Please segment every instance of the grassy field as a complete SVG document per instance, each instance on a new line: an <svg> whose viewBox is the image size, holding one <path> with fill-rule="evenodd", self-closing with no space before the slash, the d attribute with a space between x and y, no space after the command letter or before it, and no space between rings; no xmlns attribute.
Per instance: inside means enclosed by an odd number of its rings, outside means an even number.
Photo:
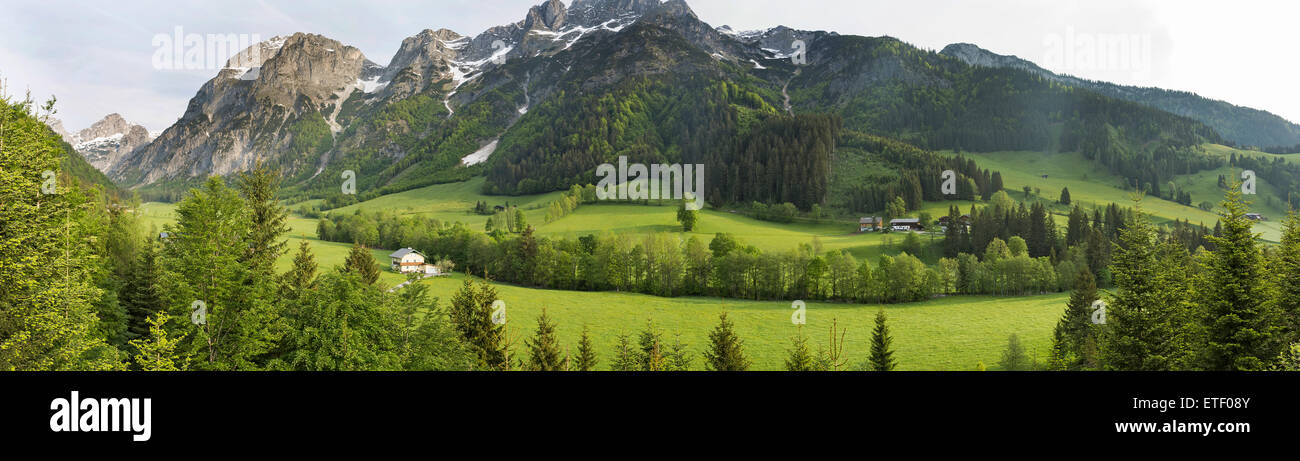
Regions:
<svg viewBox="0 0 1300 461"><path fill-rule="evenodd" d="M336 213L350 213L358 209L369 212L387 211L433 217L443 221L465 223L474 229L482 229L489 216L478 215L471 212L477 201L485 201L489 206L510 204L524 209L528 221L536 226L544 221L547 205L560 196L560 192L518 197L489 196L479 193L486 179L479 177L465 182L435 185L380 197L364 202L330 211Z"/></svg>
<svg viewBox="0 0 1300 461"><path fill-rule="evenodd" d="M874 261L881 253L896 254L895 246L903 239L902 234L857 233L855 224L776 223L754 219L729 211L704 209L701 213L695 230L682 236L683 240L695 236L707 243L718 233L731 233L744 242L766 251L786 251L795 249L798 245L819 240L824 250L845 250L860 259L869 258ZM676 220L676 208L668 206L657 206L610 204L583 205L570 215L553 223L540 225L538 231L540 235L555 237L574 238L589 234L599 234L607 230L619 234L632 234L643 235L658 232L681 232L681 227Z"/></svg>
<svg viewBox="0 0 1300 461"><path fill-rule="evenodd" d="M981 167L1002 172L1005 190L1016 200L1024 200L1023 187L1028 186L1039 191L1034 198L1053 203L1060 195L1062 188L1068 188L1073 202L1081 204L1086 208L1114 203L1129 207L1133 206L1133 192L1122 190L1123 180L1076 153L1008 152L989 153L965 153L977 161ZM1185 219L1212 227L1219 217L1214 213L1148 195L1142 199L1141 208L1157 222ZM1240 170L1232 171L1227 167L1187 175L1176 176L1173 181L1192 195L1194 205L1206 200L1216 205L1223 199L1223 191L1216 186L1219 174L1240 178ZM1260 181L1258 194L1250 210L1270 216L1270 221L1258 223L1255 228L1265 241L1277 242L1280 238L1280 221L1285 211L1264 198L1273 195L1272 186ZM1208 151L1226 156L1234 150L1221 146L1207 146ZM1053 212L1062 213L1069 211L1063 206L1056 206ZM1255 153L1266 157L1274 154Z"/></svg>
<svg viewBox="0 0 1300 461"><path fill-rule="evenodd" d="M724 310L735 325L755 370L781 370L791 339L800 329L791 323L791 302L765 302L710 298L666 298L626 293L541 290L498 284L499 297L505 301L510 335L519 345L536 330L536 318L544 307L558 325L557 334L562 344L573 352L584 324L589 327L601 359L601 369L608 366L619 334L637 335L651 319L670 341L676 332L694 355L693 368L703 368L701 353L708 344L708 335ZM952 297L911 304L884 306L893 335L900 370L973 370L980 361L993 370L1010 334L1018 334L1029 354L1042 363L1049 352L1052 329L1064 310L1067 294L1027 297ZM882 306L827 303L807 303L807 324L803 328L813 349L827 345L833 319L845 332L844 352L852 369L866 360L876 311ZM447 301L464 280L459 276L426 280L435 296Z"/></svg>

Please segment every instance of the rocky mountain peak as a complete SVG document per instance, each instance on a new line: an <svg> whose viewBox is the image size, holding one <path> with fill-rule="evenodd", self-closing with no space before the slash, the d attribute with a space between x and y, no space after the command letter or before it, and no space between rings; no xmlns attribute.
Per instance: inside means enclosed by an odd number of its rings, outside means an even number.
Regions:
<svg viewBox="0 0 1300 461"><path fill-rule="evenodd" d="M384 85L386 97L396 96L400 98L419 92L435 81L441 80L452 74L450 64L469 43L469 38L447 29L443 28L438 30L426 29L415 35L404 39L400 47L375 83Z"/></svg>
<svg viewBox="0 0 1300 461"><path fill-rule="evenodd" d="M149 143L153 138L145 127L132 124L119 114L113 113L95 122L89 127L74 133L68 133L64 128L62 122L52 118L49 123L52 129L59 134L94 167L102 171L106 171L127 154L139 147Z"/></svg>
<svg viewBox="0 0 1300 461"><path fill-rule="evenodd" d="M660 6L662 2L661 0L574 0L569 9L570 15L575 17L582 23L590 25L599 24L610 20L628 16L640 16Z"/></svg>
<svg viewBox="0 0 1300 461"><path fill-rule="evenodd" d="M230 58L225 65L226 68L235 69L246 69L257 68L263 65L264 62L278 53L285 43L287 38L283 36L276 36L268 40L263 41L253 45Z"/></svg>
<svg viewBox="0 0 1300 461"><path fill-rule="evenodd" d="M563 3L559 0L548 0L547 2L530 8L524 21L523 28L530 31L539 29L551 31L558 31L565 25L565 21L567 17L567 10Z"/></svg>
<svg viewBox="0 0 1300 461"><path fill-rule="evenodd" d="M94 123L89 127L79 132L78 136L83 140L87 140L104 137L119 133L124 134L130 130L130 125L119 113L111 113Z"/></svg>
<svg viewBox="0 0 1300 461"><path fill-rule="evenodd" d="M272 57L263 63L253 90L257 100L290 107L301 97L305 96L314 103L322 103L344 88L355 84L362 76L364 69L374 66L357 48L345 45L335 40L316 34L296 33L285 40L282 48Z"/></svg>
<svg viewBox="0 0 1300 461"><path fill-rule="evenodd" d="M687 16L698 19L698 18L694 12L685 0L667 0L652 8L653 11L679 16Z"/></svg>

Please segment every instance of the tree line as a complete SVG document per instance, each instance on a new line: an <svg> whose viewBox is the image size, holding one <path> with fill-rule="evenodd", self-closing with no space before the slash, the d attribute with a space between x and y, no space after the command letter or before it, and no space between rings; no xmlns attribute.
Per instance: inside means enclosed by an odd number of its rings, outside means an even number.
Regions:
<svg viewBox="0 0 1300 461"><path fill-rule="evenodd" d="M816 239L787 251L763 251L723 232L706 242L695 235L683 240L677 233L658 233L641 236L611 233L591 234L574 239L555 239L537 236L531 226L519 234L477 232L460 223L449 223L418 216L360 212L322 219L318 231L323 240L344 242L364 235L362 242L378 242L389 248L411 247L437 259L447 258L467 272L507 282L542 288L590 291L623 291L665 296L714 296L758 300L792 300L796 299L894 303L918 301L945 294L1033 294L1067 289L1058 284L1060 270L1074 275L1073 260L1063 265L1046 256L1032 256L1025 238L1010 234L1005 241L994 235L979 251L962 252L981 256L963 263L959 256L942 259L932 267L921 260L925 249L913 233L900 246L901 254L881 256L877 261L860 260L846 251L826 251Z"/></svg>

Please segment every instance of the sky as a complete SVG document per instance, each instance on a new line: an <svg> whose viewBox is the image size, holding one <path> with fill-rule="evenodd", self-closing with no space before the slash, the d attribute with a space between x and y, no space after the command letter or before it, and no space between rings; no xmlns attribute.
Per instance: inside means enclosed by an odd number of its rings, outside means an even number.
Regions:
<svg viewBox="0 0 1300 461"><path fill-rule="evenodd" d="M1294 46L1300 42L1300 28L1294 27L1300 2L1252 0L1221 1L1097 0L1080 1L974 0L687 0L700 18L713 26L730 25L737 30L762 29L777 25L866 36L891 36L925 49L940 50L949 43L970 42L1000 54L1017 55L1055 72L1124 84L1182 90L1274 113L1300 123L1300 92L1292 88L1300 69ZM0 79L6 80L8 94L21 96L28 89L38 102L57 95L57 115L72 132L114 112L155 132L165 129L182 115L191 97L221 66L175 69L159 64L159 37L173 37L178 27L184 35L234 34L248 41L301 32L317 33L361 49L370 60L386 65L402 40L424 29L446 28L468 35L522 19L529 7L544 0L396 0L358 1L326 0L122 1L6 0L0 8Z"/></svg>

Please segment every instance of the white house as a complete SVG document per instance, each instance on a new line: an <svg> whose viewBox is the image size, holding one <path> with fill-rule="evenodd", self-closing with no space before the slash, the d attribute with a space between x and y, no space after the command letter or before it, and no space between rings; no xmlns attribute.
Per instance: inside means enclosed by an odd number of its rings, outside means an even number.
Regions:
<svg viewBox="0 0 1300 461"><path fill-rule="evenodd" d="M410 248L403 248L389 255L391 262L391 267L395 272L404 273L420 273L428 275L441 275L439 268L435 265L426 263L425 257L417 251Z"/></svg>

